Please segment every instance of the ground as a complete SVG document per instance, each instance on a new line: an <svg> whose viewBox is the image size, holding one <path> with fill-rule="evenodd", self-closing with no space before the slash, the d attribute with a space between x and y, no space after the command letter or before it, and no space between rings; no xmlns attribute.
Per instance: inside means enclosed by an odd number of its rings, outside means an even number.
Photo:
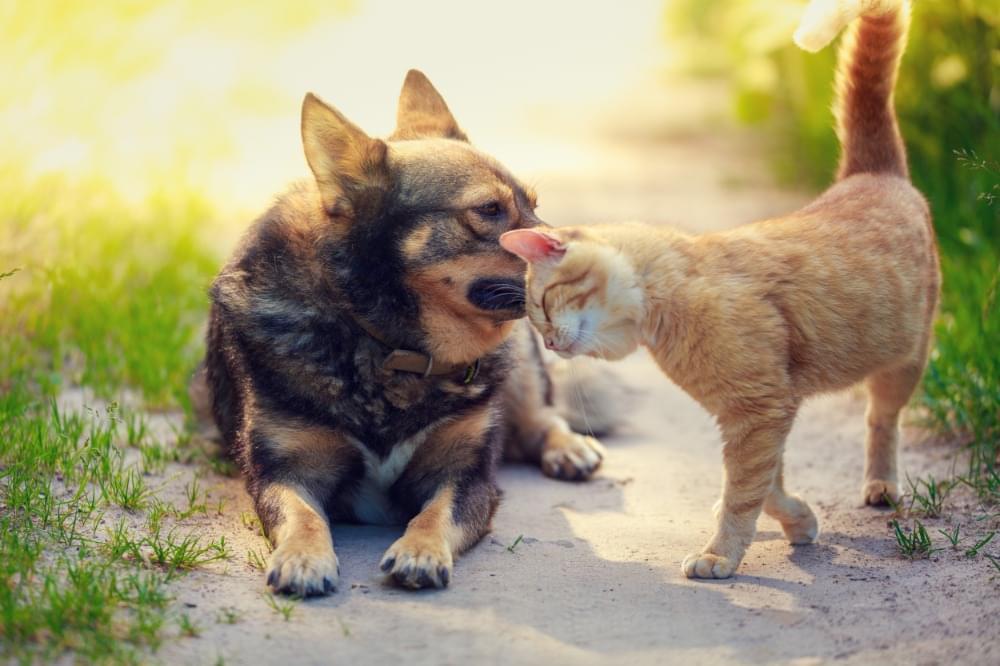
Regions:
<svg viewBox="0 0 1000 666"><path fill-rule="evenodd" d="M679 570L682 558L705 543L713 524L711 508L721 485L721 444L711 418L639 353L616 367L627 390L626 427L605 441L610 452L600 473L586 484L547 480L532 466L505 466L499 478L505 494L490 536L458 560L449 589L414 593L386 586L376 564L402 529L336 525L334 538L342 569L341 588L331 597L288 603L286 617L270 603L261 573L244 553L267 551L249 516L251 507L240 480L201 473L209 507L224 504L186 522L211 539L224 534L234 557L179 577L170 585L176 611L189 614L201 636L167 640L155 656L167 663L344 663L774 663L996 663L1000 661L998 576L987 561L948 549L914 562L901 557L888 524L892 512L860 506L864 396L856 390L817 399L803 408L786 448L786 485L809 501L821 523L817 544L792 548L776 523L762 516L757 537L734 579L715 581L688 581ZM767 165L746 155L762 154L736 135L693 133L655 144L624 142L600 150L601 169L532 174L541 194L543 218L557 224L628 219L674 224L689 231L715 230L788 211L808 197L770 185ZM902 469L913 476L947 472L955 449L910 426L902 448ZM179 496L196 468L172 462L161 476L164 495L183 507ZM927 519L929 529L951 524ZM175 415L154 416L154 425Z"/></svg>

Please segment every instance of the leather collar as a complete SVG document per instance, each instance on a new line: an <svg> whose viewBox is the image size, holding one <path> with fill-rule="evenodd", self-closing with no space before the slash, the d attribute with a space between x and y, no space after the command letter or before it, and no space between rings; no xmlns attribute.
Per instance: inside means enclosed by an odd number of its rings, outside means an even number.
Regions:
<svg viewBox="0 0 1000 666"><path fill-rule="evenodd" d="M436 361L429 355L410 350L400 349L394 349L376 329L368 322L362 318L352 313L352 317L361 329L371 337L392 351L387 355L382 364L383 369L419 374L424 377L452 375L464 371L463 382L468 385L476 378L480 369L480 359L476 359L472 364L455 364Z"/></svg>

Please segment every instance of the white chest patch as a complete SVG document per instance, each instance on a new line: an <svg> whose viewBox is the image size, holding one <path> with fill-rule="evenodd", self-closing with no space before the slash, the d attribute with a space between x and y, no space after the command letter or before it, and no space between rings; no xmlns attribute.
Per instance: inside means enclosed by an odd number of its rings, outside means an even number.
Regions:
<svg viewBox="0 0 1000 666"><path fill-rule="evenodd" d="M352 441L353 446L363 455L365 467L365 476L354 495L352 508L357 518L363 523L389 525L398 523L398 519L393 510L386 491L399 477L409 463L414 453L425 440L429 429L425 429L412 437L396 445L385 459L381 459L375 454L363 446L360 442Z"/></svg>

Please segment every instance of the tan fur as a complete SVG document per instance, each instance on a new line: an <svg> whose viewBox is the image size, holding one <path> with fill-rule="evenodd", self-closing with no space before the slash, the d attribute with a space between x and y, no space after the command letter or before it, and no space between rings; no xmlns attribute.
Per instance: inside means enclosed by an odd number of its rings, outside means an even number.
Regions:
<svg viewBox="0 0 1000 666"><path fill-rule="evenodd" d="M336 433L324 427L293 423L278 419L268 422L262 418L258 430L263 436L260 440L274 447L282 456L294 458L297 466L302 468L301 474L320 477L333 483L343 470L339 467L347 462L345 454L352 451L352 446Z"/></svg>
<svg viewBox="0 0 1000 666"><path fill-rule="evenodd" d="M278 508L283 518L281 522L272 529L269 535L276 547L270 556L268 582L275 589L299 589L305 594L329 592L339 583L339 563L333 547L332 535L325 513L316 499L302 487L289 484L272 484L265 491L264 501Z"/></svg>
<svg viewBox="0 0 1000 666"><path fill-rule="evenodd" d="M430 354L437 360L447 363L469 363L500 344L510 333L515 321L500 321L472 305L465 296L469 286L479 275L503 275L523 270L523 263L508 253L495 256L462 256L435 264L423 270L414 271L406 282L421 299L421 327L427 336Z"/></svg>
<svg viewBox="0 0 1000 666"><path fill-rule="evenodd" d="M410 521L404 533L386 552L380 565L381 569L391 575L398 584L415 589L428 586L445 587L449 583L454 558L480 537L456 525L452 517L454 509L454 488L444 484L419 514Z"/></svg>
<svg viewBox="0 0 1000 666"><path fill-rule="evenodd" d="M892 160L902 159L894 123L877 128L886 116L884 81L893 81L903 36L870 31L905 29L905 20L895 15L862 18L859 44L843 57L891 45L877 60L885 70L879 76L867 70L846 87L840 116L845 119L845 173L853 173L798 213L718 233L692 237L672 230L634 225L512 232L500 241L530 259L527 314L551 347L566 355L585 354L618 358L645 345L665 373L716 417L723 437L724 484L715 533L702 551L685 558L682 569L688 577L728 577L735 571L754 535L756 519L762 509L780 521L791 543L808 543L817 536L816 518L803 500L785 493L782 470L783 445L802 400L866 380L869 396L863 501L871 505L898 498L896 462L899 415L917 384L926 362L940 283L935 237L926 203Z"/></svg>
<svg viewBox="0 0 1000 666"><path fill-rule="evenodd" d="M475 445L487 430L493 427L498 419L496 407L490 403L474 410L457 420L451 420L436 428L428 437L429 445L418 449L408 467L408 472L419 474L429 474L441 469L450 469L458 473L464 472L475 464L478 451Z"/></svg>

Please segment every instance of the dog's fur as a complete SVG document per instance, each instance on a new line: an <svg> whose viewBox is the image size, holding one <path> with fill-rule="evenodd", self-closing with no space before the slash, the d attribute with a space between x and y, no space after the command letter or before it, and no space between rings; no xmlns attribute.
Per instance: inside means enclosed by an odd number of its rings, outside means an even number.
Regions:
<svg viewBox="0 0 1000 666"><path fill-rule="evenodd" d="M387 550L380 567L401 585L413 588L448 585L454 557L486 534L499 499L494 470L501 455L540 463L547 475L575 479L588 478L601 462L602 450L594 439L573 433L552 407L552 388L531 330L517 320L524 314L522 261L499 247L498 236L505 231L536 226L535 194L490 157L472 148L439 94L422 74L411 70L402 89L396 131L386 140L372 139L333 108L308 94L302 109L303 144L314 179L291 188L252 228L213 284L206 364L193 383L193 395L210 396L212 414L230 453L240 465L259 516L275 546L266 580L276 591L306 595L334 590L340 576L330 529L330 520L409 524L403 536ZM478 371L428 377L384 368L382 362L395 347L425 353L439 364L470 365L479 360Z"/></svg>

